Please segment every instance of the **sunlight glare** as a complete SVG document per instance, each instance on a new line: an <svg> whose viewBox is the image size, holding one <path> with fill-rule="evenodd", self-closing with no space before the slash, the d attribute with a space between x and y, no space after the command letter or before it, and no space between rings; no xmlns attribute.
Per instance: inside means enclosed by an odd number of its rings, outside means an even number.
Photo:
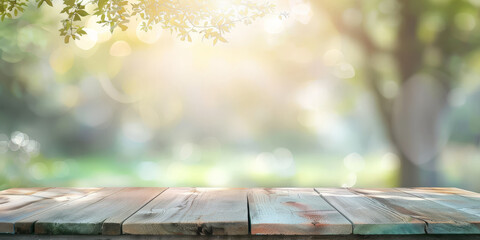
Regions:
<svg viewBox="0 0 480 240"><path fill-rule="evenodd" d="M131 54L131 48L129 44L125 41L120 40L113 43L110 49L110 55L118 57L123 57L127 56Z"/></svg>
<svg viewBox="0 0 480 240"><path fill-rule="evenodd" d="M210 186L218 187L219 186L227 186L230 181L230 178L229 171L220 167L214 167L207 171L206 178L207 184Z"/></svg>
<svg viewBox="0 0 480 240"><path fill-rule="evenodd" d="M344 55L340 50L336 49L330 49L325 53L323 57L323 61L326 66L334 66L338 64L344 59Z"/></svg>
<svg viewBox="0 0 480 240"><path fill-rule="evenodd" d="M100 43L108 41L112 37L112 33L109 31L108 27L105 27L97 23L100 19L98 16L93 16L89 18L87 23L86 26L87 28L95 31L96 33L97 38L97 42Z"/></svg>
<svg viewBox="0 0 480 240"><path fill-rule="evenodd" d="M263 152L257 155L257 156L250 165L250 169L252 173L260 175L265 175L271 173L271 165L275 164L275 156L271 153L267 152Z"/></svg>
<svg viewBox="0 0 480 240"><path fill-rule="evenodd" d="M343 79L347 79L355 77L355 70L353 66L350 63L344 62L337 65L336 66L334 70L334 76Z"/></svg>
<svg viewBox="0 0 480 240"><path fill-rule="evenodd" d="M295 4L292 8L292 12L295 19L299 22L303 24L307 24L309 23L311 19L313 14L312 13L310 4L305 2L303 3Z"/></svg>
<svg viewBox="0 0 480 240"><path fill-rule="evenodd" d="M388 152L381 158L380 167L384 170L385 170L389 171L398 169L400 165L400 161L397 155L393 154L395 153Z"/></svg>
<svg viewBox="0 0 480 240"><path fill-rule="evenodd" d="M98 40L98 34L96 30L88 28L84 28L83 30L87 33L79 39L76 39L75 41L75 45L81 49L84 50L89 50L95 46Z"/></svg>
<svg viewBox="0 0 480 240"><path fill-rule="evenodd" d="M271 34L276 34L281 33L284 29L283 21L279 19L275 16L269 16L268 18L267 16L264 22L264 27L265 31Z"/></svg>
<svg viewBox="0 0 480 240"><path fill-rule="evenodd" d="M346 177L344 181L341 186L345 188L348 188L352 187L356 184L357 180L357 175L354 173L349 173Z"/></svg>
<svg viewBox="0 0 480 240"><path fill-rule="evenodd" d="M136 33L136 37L141 41L148 44L153 44L159 40L161 35L161 32L158 26L156 24L150 31L149 29L146 33L145 31L141 29L141 25L140 24L137 26Z"/></svg>
<svg viewBox="0 0 480 240"><path fill-rule="evenodd" d="M321 109L326 109L330 106L331 98L331 94L329 90L318 81L313 80L305 83L299 89L296 94L296 102L302 109L314 111Z"/></svg>

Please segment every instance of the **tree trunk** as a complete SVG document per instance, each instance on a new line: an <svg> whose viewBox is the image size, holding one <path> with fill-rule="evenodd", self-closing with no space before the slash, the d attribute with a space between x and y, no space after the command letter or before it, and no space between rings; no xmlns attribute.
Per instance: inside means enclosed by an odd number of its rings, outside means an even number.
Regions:
<svg viewBox="0 0 480 240"><path fill-rule="evenodd" d="M443 122L443 117L446 103L447 91L441 84L439 77L432 74L422 73L413 76L403 83L401 91L393 104L392 122L389 126L393 136L393 144L401 160L400 184L405 187L424 186L435 186L439 185L438 167L438 158L442 150L445 141L441 131Z"/></svg>
<svg viewBox="0 0 480 240"><path fill-rule="evenodd" d="M431 159L429 168L425 169L419 166L402 153L398 153L401 162L400 169L400 180L399 185L402 187L432 187L441 186L442 184L440 176L436 166L438 161L437 159Z"/></svg>

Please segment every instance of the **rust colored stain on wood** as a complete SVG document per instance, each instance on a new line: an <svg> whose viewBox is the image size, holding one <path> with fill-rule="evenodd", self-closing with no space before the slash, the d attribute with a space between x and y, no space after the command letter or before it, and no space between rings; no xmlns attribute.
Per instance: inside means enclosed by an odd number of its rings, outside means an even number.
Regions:
<svg viewBox="0 0 480 240"><path fill-rule="evenodd" d="M311 220L311 224L315 226L318 226L325 225L321 223L321 222L323 218L323 214L322 211L318 210L312 210L306 205L298 202L290 201L289 201L282 203L290 207L298 209L297 214L298 212L298 215L310 220Z"/></svg>
<svg viewBox="0 0 480 240"><path fill-rule="evenodd" d="M352 228L350 222L324 200L312 189L279 188L273 189L252 189L249 194L249 198L251 222L251 230L252 234L270 235L275 234L298 235L317 235L340 234L351 234Z"/></svg>

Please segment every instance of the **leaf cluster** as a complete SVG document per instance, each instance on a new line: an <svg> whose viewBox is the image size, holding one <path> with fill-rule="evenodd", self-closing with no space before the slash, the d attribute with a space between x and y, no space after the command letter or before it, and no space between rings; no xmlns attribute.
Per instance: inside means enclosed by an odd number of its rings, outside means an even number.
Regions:
<svg viewBox="0 0 480 240"><path fill-rule="evenodd" d="M6 18L12 18L18 16L19 13L24 12L25 7L27 7L27 1L25 0L0 0L0 18L2 21Z"/></svg>
<svg viewBox="0 0 480 240"><path fill-rule="evenodd" d="M67 16L61 20L62 26L60 33L66 44L72 39L77 39L86 34L82 19L90 15L97 16L101 25L109 28L112 33L119 27L122 31L127 30L130 19L135 18L140 22L140 26L143 31L152 30L154 25L159 25L163 28L177 34L182 41L192 41L192 33L199 34L204 39L212 40L214 45L219 41L227 42L224 36L238 23L250 24L257 19L273 12L274 5L267 2L262 3L252 0L127 0L63 0L64 7L60 13ZM25 10L28 0L0 0L0 17L2 21L6 18L12 18ZM45 3L52 7L52 0L36 0L37 7L41 7ZM85 9L95 9L90 13Z"/></svg>

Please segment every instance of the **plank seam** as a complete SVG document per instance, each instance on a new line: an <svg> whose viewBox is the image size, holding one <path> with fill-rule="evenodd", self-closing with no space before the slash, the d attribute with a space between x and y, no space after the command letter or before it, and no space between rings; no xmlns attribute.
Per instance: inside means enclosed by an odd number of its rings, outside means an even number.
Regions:
<svg viewBox="0 0 480 240"><path fill-rule="evenodd" d="M403 188L393 188L396 190L404 193L411 196L423 199L423 200L431 202L453 210L463 212L463 213L472 215L477 216L474 214L472 214L464 210L455 208L451 206L445 204L440 201L435 201L419 194L419 195L405 191ZM429 234L427 230L429 223L426 221L425 220L426 224L425 230L427 234ZM464 197L455 193L451 195L453 195L458 196L462 198L468 199L470 198ZM467 222L467 223L471 224L475 224L472 222Z"/></svg>
<svg viewBox="0 0 480 240"><path fill-rule="evenodd" d="M402 216L407 216L411 217L412 216L408 215L396 211L387 205L373 198L372 198L365 194L360 193L356 191L352 188L347 188L347 192L348 191L353 194L356 195L360 196L365 197L366 200L374 204L381 206L386 210L387 210L392 213L390 214Z"/></svg>
<svg viewBox="0 0 480 240"><path fill-rule="evenodd" d="M315 192L325 201L344 217L345 219L349 221L352 227L352 232L351 234L355 233L354 232L354 228L355 226L351 220L347 217L332 204L318 191L317 190L316 188L313 188L314 192Z"/></svg>
<svg viewBox="0 0 480 240"><path fill-rule="evenodd" d="M105 196L89 204L92 205L101 201L108 197L121 191L124 189L126 189L126 187L120 187L122 188L118 188L118 190ZM107 188L105 187L103 187L98 190L99 191L92 192L92 194L100 192L102 190ZM66 203L62 205L62 206L67 204L68 203L74 202L82 198L78 198L78 199L73 200ZM33 229L35 229L36 222L40 221L41 220L36 220ZM44 222L40 222L41 225ZM103 220L102 222L102 227L103 225ZM59 224L55 222L54 224ZM91 194L88 194L89 197ZM44 214L46 212L45 210Z"/></svg>
<svg viewBox="0 0 480 240"><path fill-rule="evenodd" d="M364 194L355 190L356 189L350 188L346 188L351 192L357 194L362 195L385 206L386 207L391 208L389 207L380 201L379 201L372 197L368 194ZM422 219L418 217L413 216L410 214L402 213L403 215L407 215L413 218L424 222L425 223L424 228L424 233L426 234L430 234L427 230L429 223L424 219ZM397 191L399 191L399 190L397 188ZM401 193L402 192L404 191L400 191Z"/></svg>
<svg viewBox="0 0 480 240"><path fill-rule="evenodd" d="M53 206L53 207L45 209L45 210L38 213L32 214L34 215L28 216L26 217L16 221L12 223L13 227L13 233L11 234L17 234L17 229L16 224L17 222L30 217L37 215L46 211L52 208L54 208L57 206ZM45 188L41 188L37 191L33 193L27 194L25 195L32 195L36 193L45 191L49 189L53 189L53 187L49 187ZM32 234L33 232L33 225L31 226ZM34 224L35 224L36 220L35 222L31 223ZM21 195L19 194L14 194L17 195ZM62 205L61 203L60 205Z"/></svg>
<svg viewBox="0 0 480 240"><path fill-rule="evenodd" d="M153 197L143 205L140 207L134 212L126 218L120 223L120 235L123 235L123 223L128 219L138 212L138 211L144 207L160 195L166 191L169 187L166 187L165 189L158 194ZM103 226L105 219L102 223L102 236L103 234Z"/></svg>
<svg viewBox="0 0 480 240"><path fill-rule="evenodd" d="M439 202L434 201L426 198L422 196L411 193L405 191L400 188L393 188L396 190L411 196L419 198L436 204L443 205L441 206L449 208L451 209L455 209L453 210L464 212L464 211L457 209L454 208L443 204ZM420 219L426 223L425 230L426 234L430 234L432 233L428 233L427 229L428 229L429 224L426 220ZM468 212L467 214L469 214Z"/></svg>

